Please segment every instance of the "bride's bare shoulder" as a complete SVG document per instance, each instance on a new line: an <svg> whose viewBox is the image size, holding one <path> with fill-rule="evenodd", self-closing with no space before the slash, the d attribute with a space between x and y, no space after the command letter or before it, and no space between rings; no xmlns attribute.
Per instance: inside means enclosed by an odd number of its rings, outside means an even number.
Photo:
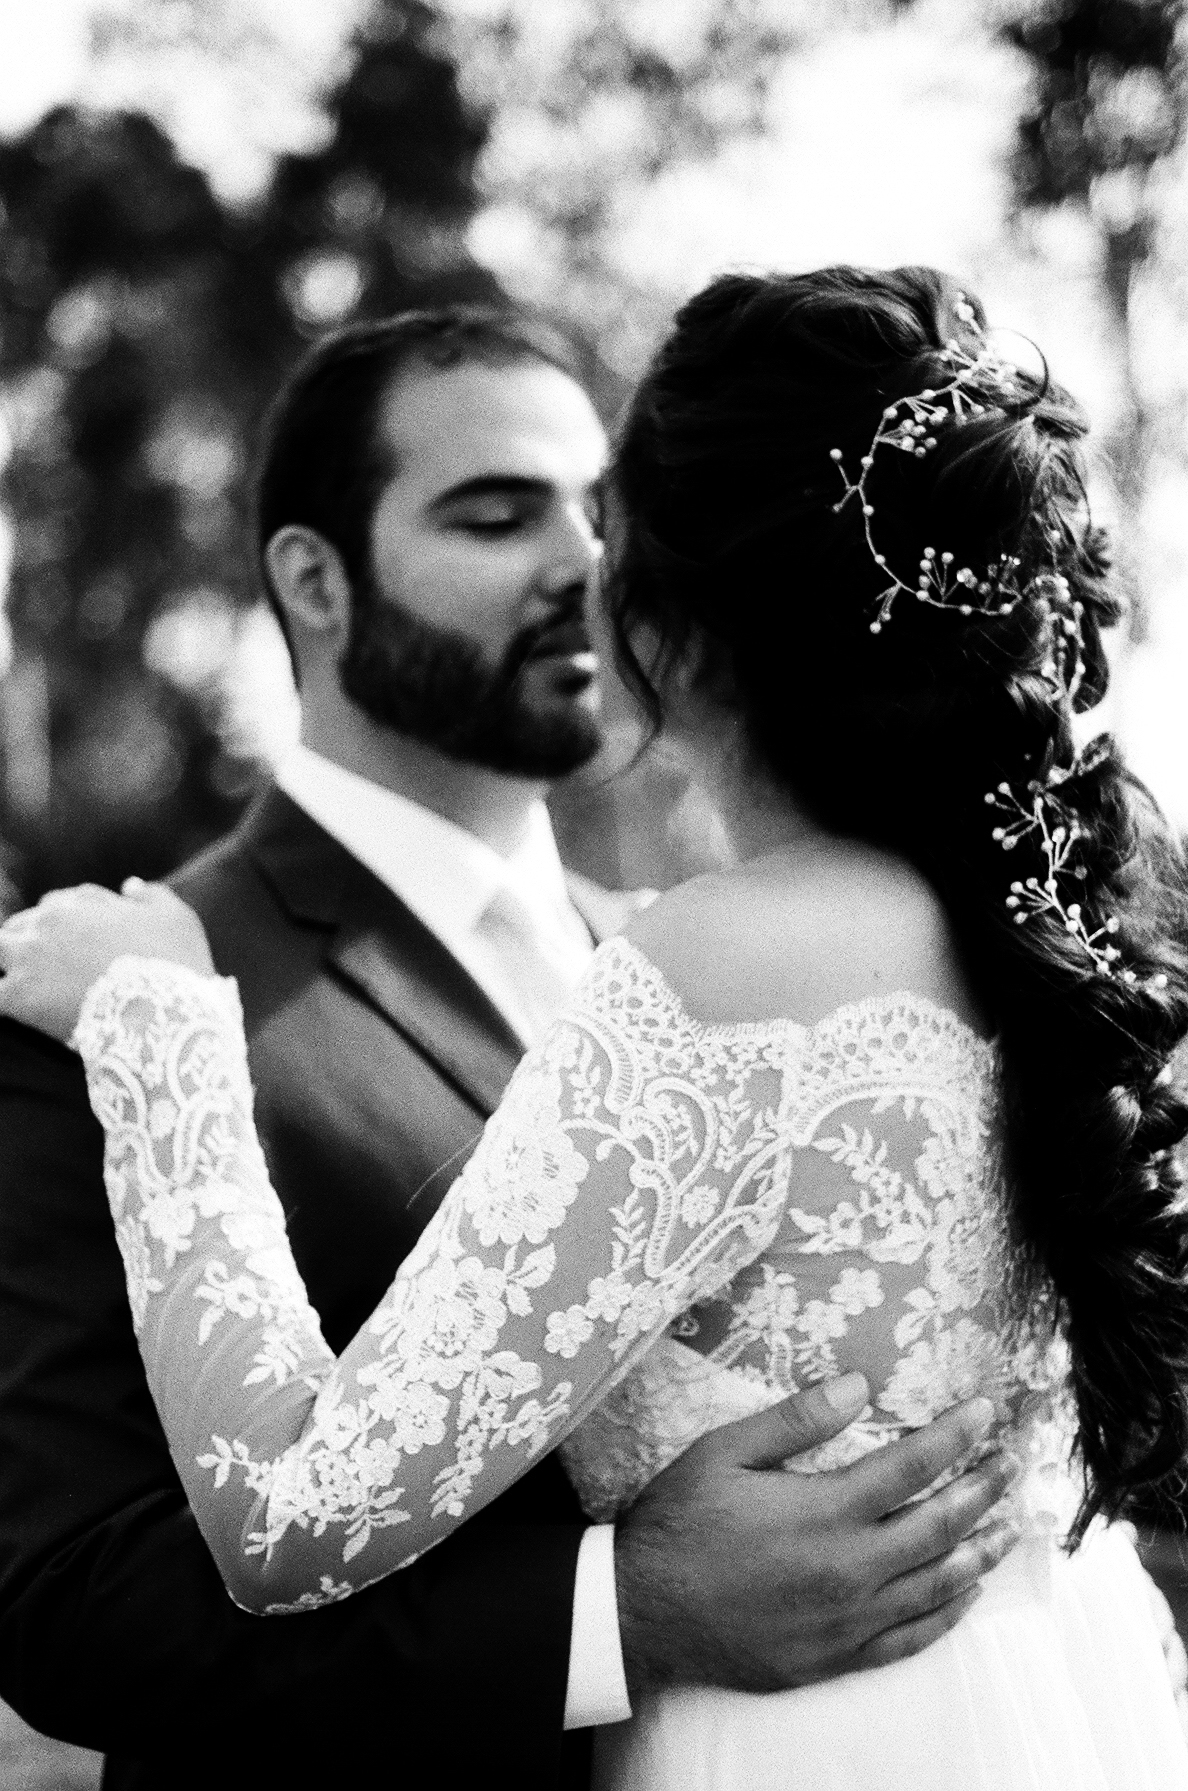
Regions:
<svg viewBox="0 0 1188 1791"><path fill-rule="evenodd" d="M950 1007L982 1030L981 1020L969 992L944 908L928 881L904 861L857 842L833 841L809 854L778 853L737 868L698 877L664 894L632 920L627 935L664 976L691 1012L706 1020L729 1021L783 1017L811 1023L848 1001L906 989Z"/></svg>

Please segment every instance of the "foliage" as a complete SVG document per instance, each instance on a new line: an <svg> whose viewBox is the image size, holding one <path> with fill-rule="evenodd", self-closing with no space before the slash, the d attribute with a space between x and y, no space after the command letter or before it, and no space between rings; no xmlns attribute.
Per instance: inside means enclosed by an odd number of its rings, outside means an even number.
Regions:
<svg viewBox="0 0 1188 1791"><path fill-rule="evenodd" d="M447 296L491 294L499 286L468 254L467 233L480 209L479 156L489 237L518 221L535 231L532 292L588 343L587 372L603 407L613 408L674 295L642 290L615 265L616 226L635 193L664 173L764 129L770 84L815 10L772 0L693 0L677 12L652 0L586 0L547 9L526 0L435 7L420 0L376 0L348 48L317 141L279 156L260 198L237 206L183 155L184 130L133 111L59 108L0 151L0 373L14 445L0 492L16 531L9 605L14 657L0 688L0 824L26 895L64 881L163 871L233 818L255 773L220 723L220 688L237 621L254 596L244 531L252 440L267 399L308 338L343 320ZM233 0L175 0L167 7L113 4L99 13L98 55L189 69L215 87L244 106L277 82L276 46ZM558 820L589 866L613 876L611 839L622 817L589 812L611 801L585 791Z"/></svg>
<svg viewBox="0 0 1188 1791"><path fill-rule="evenodd" d="M1143 188L1152 169L1178 145L1184 129L1184 93L1179 34L1183 11L1180 0L1045 0L1005 26L1007 38L1031 57L1037 76L1034 101L1021 118L1014 173L1019 200L1024 205L1053 205L1071 199L1093 201L1108 228L1126 228L1141 221Z"/></svg>
<svg viewBox="0 0 1188 1791"><path fill-rule="evenodd" d="M1135 373L1135 286L1158 252L1161 193L1159 177L1183 143L1188 107L1183 49L1184 7L1183 0L1036 0L1005 20L1004 33L1029 56L1035 75L1034 100L1021 116L1012 173L1020 213L1049 211L1063 205L1089 212L1103 242L1101 290L1111 318L1122 388L1118 417L1108 447L1129 538L1129 556L1136 569L1143 556L1138 520L1155 455L1169 447L1183 457L1183 431L1170 394L1162 398L1163 417L1143 398ZM1141 636L1145 621L1144 580L1134 579L1133 637Z"/></svg>
<svg viewBox="0 0 1188 1791"><path fill-rule="evenodd" d="M557 310L594 351L588 370L597 396L611 408L634 375L678 296L620 268L616 248L623 221L642 190L674 168L709 160L728 145L766 131L773 83L788 59L819 25L820 10L805 0L692 0L678 9L642 0L581 0L543 13L531 0L498 0L494 6L454 17L454 35L465 92L491 109L491 136L482 167L489 208L480 222L481 240L501 274L521 295ZM834 8L833 29L853 7Z"/></svg>
<svg viewBox="0 0 1188 1791"><path fill-rule="evenodd" d="M9 609L14 660L0 691L0 832L13 846L25 893L84 876L112 882L131 869L158 873L228 823L253 773L218 737L216 688L231 617L253 595L243 530L252 438L266 399L310 336L344 318L452 296L487 295L494 284L467 256L463 234L478 201L473 173L484 124L462 100L433 9L417 0L382 0L354 41L344 77L325 100L329 128L320 146L282 157L260 202L241 210L221 201L155 122L142 115L59 108L0 151L0 370L14 445L1 493L15 529ZM164 665L162 621L189 618L189 663Z"/></svg>

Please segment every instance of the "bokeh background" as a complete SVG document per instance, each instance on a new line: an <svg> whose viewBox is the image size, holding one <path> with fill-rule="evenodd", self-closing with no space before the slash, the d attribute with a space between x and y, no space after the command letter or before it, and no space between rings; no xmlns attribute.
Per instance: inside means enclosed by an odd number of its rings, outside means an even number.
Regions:
<svg viewBox="0 0 1188 1791"><path fill-rule="evenodd" d="M610 418L676 301L721 266L931 260L961 274L984 296L996 321L1035 339L1094 416L1099 447L1094 500L1115 521L1133 602L1107 718L1175 818L1188 826L1188 283L1188 99L1181 0L325 0L3 0L0 28L0 847L10 903L65 881L160 873L230 822L296 721L284 654L251 580L243 534L254 431L268 396L301 349L327 327L410 303L507 292L545 307L575 333L597 400ZM661 751L631 777L607 786L601 765L558 798L558 821L570 856L610 882L668 882L713 852L712 826Z"/></svg>
<svg viewBox="0 0 1188 1791"><path fill-rule="evenodd" d="M1000 323L1041 344L1056 374L1085 400L1097 427L1094 502L1114 524L1132 603L1105 719L1178 823L1188 828L1188 41L1178 0L277 0L2 0L0 7L0 910L62 882L161 873L229 824L296 727L284 650L253 585L244 539L254 433L267 398L302 349L328 327L412 303L508 293L546 308L574 334L596 401L611 419L674 305L712 272L729 266L932 261L964 276ZM607 782L620 741L605 762L560 792L555 813L569 858L611 883L669 882L715 854L714 826L661 747L628 776ZM30 1752L16 1725L0 1734L2 1786L95 1783L92 1757Z"/></svg>

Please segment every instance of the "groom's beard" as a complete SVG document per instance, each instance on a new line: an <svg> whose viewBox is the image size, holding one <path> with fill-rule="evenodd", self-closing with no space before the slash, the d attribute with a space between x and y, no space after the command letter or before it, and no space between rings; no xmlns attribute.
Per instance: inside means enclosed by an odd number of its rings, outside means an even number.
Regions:
<svg viewBox="0 0 1188 1791"><path fill-rule="evenodd" d="M427 623L394 601L368 589L359 594L339 672L344 693L377 723L434 748L451 758L517 777L554 779L569 774L592 758L601 744L601 729L590 708L554 693L546 711L533 704L524 674L536 659L588 646L581 601L567 603L546 621L515 634L495 666L488 662L477 644L465 635Z"/></svg>

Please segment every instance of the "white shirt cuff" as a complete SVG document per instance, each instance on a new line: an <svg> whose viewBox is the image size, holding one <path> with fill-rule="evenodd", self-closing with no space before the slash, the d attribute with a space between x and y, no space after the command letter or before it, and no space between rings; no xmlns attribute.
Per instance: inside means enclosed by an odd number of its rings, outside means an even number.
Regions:
<svg viewBox="0 0 1188 1791"><path fill-rule="evenodd" d="M566 1730L626 1721L632 1714L627 1688L618 1616L614 1561L614 1525L589 1526L582 1537L577 1562L564 1725Z"/></svg>

